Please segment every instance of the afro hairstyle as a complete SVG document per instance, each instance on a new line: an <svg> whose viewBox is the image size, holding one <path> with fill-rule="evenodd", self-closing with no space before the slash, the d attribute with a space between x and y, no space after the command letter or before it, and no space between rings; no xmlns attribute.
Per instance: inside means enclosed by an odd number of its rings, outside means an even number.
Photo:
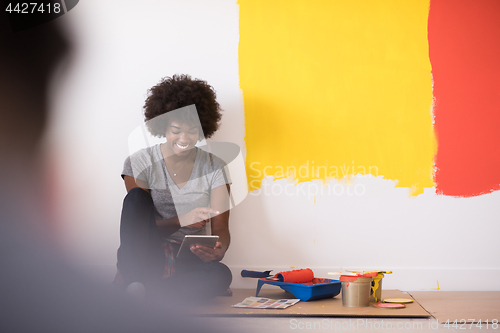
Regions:
<svg viewBox="0 0 500 333"><path fill-rule="evenodd" d="M194 104L196 108L202 131L205 138L209 138L217 131L222 115L220 106L216 99L216 94L214 88L205 81L198 79L193 79L187 74L177 74L170 77L163 77L159 83L148 90L148 95L145 102L144 109L145 122L162 115L166 115L166 117L161 117L161 121L153 121L148 124L148 129L153 136L160 137L165 137L166 129L169 124L173 121L187 122L195 120L195 116L188 113L182 114L173 112L170 118L168 112Z"/></svg>

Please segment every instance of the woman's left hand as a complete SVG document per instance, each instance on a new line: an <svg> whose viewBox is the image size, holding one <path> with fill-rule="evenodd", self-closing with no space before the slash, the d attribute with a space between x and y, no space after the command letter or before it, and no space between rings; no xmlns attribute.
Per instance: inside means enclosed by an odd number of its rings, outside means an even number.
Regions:
<svg viewBox="0 0 500 333"><path fill-rule="evenodd" d="M192 252L205 262L220 261L224 256L224 251L220 242L217 242L214 248L198 245L193 246L190 248Z"/></svg>

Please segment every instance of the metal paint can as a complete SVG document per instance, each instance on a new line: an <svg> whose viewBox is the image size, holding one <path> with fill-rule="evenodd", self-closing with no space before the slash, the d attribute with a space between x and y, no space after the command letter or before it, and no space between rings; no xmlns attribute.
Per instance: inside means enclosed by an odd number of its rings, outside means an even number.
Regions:
<svg viewBox="0 0 500 333"><path fill-rule="evenodd" d="M380 302L382 299L381 295L382 293L382 280L384 276L384 274L380 272L378 272L377 276L373 277L373 280L371 290L370 302Z"/></svg>
<svg viewBox="0 0 500 333"><path fill-rule="evenodd" d="M339 280L341 281L342 295L342 305L346 307L368 307L370 303L370 296L372 284L372 277L367 274L355 276L344 275L340 276Z"/></svg>

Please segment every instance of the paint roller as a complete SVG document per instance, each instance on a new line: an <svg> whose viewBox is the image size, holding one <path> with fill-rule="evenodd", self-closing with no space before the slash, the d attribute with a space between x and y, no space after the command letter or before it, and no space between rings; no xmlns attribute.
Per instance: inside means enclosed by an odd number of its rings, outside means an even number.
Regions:
<svg viewBox="0 0 500 333"><path fill-rule="evenodd" d="M243 277L264 278L269 280L273 280L282 282L293 283L311 283L314 278L314 274L312 270L308 268L304 269L294 270L280 272L271 277L270 271L261 272L244 270L241 271L241 276Z"/></svg>

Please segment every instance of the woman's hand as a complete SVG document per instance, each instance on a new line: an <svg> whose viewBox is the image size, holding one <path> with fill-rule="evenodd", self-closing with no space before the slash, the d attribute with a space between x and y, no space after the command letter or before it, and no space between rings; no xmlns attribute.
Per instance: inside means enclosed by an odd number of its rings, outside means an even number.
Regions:
<svg viewBox="0 0 500 333"><path fill-rule="evenodd" d="M193 228L200 229L204 227L208 221L205 220L203 221L189 225L185 226L187 228Z"/></svg>
<svg viewBox="0 0 500 333"><path fill-rule="evenodd" d="M179 218L180 225L189 228L194 228L201 229L208 222L210 218L210 214L216 215L221 214L217 210L207 207L199 207L194 209L187 213L180 215Z"/></svg>
<svg viewBox="0 0 500 333"><path fill-rule="evenodd" d="M205 262L220 261L224 256L225 251L223 250L221 242L217 242L214 248L199 245L195 245L190 248L192 252L202 260Z"/></svg>

